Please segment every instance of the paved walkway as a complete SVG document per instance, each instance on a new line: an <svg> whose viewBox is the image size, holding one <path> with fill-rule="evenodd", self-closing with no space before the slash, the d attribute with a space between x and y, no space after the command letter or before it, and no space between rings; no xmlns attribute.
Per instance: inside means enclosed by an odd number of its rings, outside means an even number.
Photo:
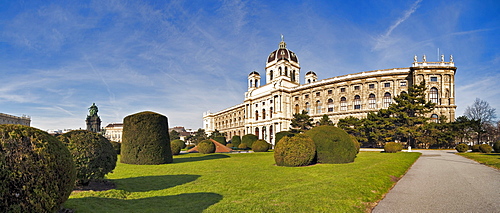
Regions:
<svg viewBox="0 0 500 213"><path fill-rule="evenodd" d="M413 150L423 153L407 173L386 196L372 211L376 213L401 212L472 212L500 212L500 171L480 164L476 162L454 154L454 150Z"/></svg>

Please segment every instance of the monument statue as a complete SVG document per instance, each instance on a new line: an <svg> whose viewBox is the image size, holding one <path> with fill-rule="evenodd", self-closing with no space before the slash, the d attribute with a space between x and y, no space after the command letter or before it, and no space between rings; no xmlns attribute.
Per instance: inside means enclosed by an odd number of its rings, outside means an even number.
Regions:
<svg viewBox="0 0 500 213"><path fill-rule="evenodd" d="M101 122L100 118L97 113L98 113L98 107L97 107L94 102L88 109L89 109L89 115L88 115L86 120L87 128L88 131L96 132L100 132L101 130Z"/></svg>
<svg viewBox="0 0 500 213"><path fill-rule="evenodd" d="M444 55L442 53L441 58L441 62L444 62Z"/></svg>
<svg viewBox="0 0 500 213"><path fill-rule="evenodd" d="M426 55L424 53L423 58L423 62L426 62Z"/></svg>
<svg viewBox="0 0 500 213"><path fill-rule="evenodd" d="M414 55L414 62L417 62L417 55Z"/></svg>
<svg viewBox="0 0 500 213"><path fill-rule="evenodd" d="M450 55L450 62L453 62L453 57L454 56Z"/></svg>
<svg viewBox="0 0 500 213"><path fill-rule="evenodd" d="M89 109L89 115L92 116L96 115L98 111L98 108L95 104L94 102L93 104Z"/></svg>

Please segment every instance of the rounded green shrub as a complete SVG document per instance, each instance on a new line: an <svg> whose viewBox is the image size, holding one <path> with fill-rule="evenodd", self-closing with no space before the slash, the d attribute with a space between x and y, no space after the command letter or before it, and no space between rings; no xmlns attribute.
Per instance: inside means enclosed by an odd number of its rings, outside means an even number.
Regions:
<svg viewBox="0 0 500 213"><path fill-rule="evenodd" d="M198 148L198 152L204 154L214 153L216 149L215 144L210 140L202 140L197 146Z"/></svg>
<svg viewBox="0 0 500 213"><path fill-rule="evenodd" d="M43 131L28 126L5 124L7 125L0 125L0 209L4 212L55 212L59 210L61 206L68 198L73 189L76 178L76 173L75 166L70 153L66 146L55 137Z"/></svg>
<svg viewBox="0 0 500 213"><path fill-rule="evenodd" d="M387 153L395 153L402 150L402 145L401 143L391 142L387 142L384 146L384 151Z"/></svg>
<svg viewBox="0 0 500 213"><path fill-rule="evenodd" d="M259 140L255 141L252 145L252 150L255 152L267 152L269 150L270 144L265 141L266 140Z"/></svg>
<svg viewBox="0 0 500 213"><path fill-rule="evenodd" d="M240 143L242 144L238 145L238 148L244 150L248 149L248 145L244 143Z"/></svg>
<svg viewBox="0 0 500 213"><path fill-rule="evenodd" d="M168 118L157 113L145 111L131 115L124 118L121 154L121 162L128 164L149 165L171 163L173 160L170 144L170 139L168 131Z"/></svg>
<svg viewBox="0 0 500 213"><path fill-rule="evenodd" d="M286 137L284 136L289 137L295 136L294 135L294 134L288 131L282 131L275 134L275 145L282 139L280 138Z"/></svg>
<svg viewBox="0 0 500 213"><path fill-rule="evenodd" d="M315 142L317 153L317 162L322 163L328 163L332 164L343 163L348 163L353 162L358 152L357 146L348 133L341 129L337 127L326 125L315 127L303 133L307 135Z"/></svg>
<svg viewBox="0 0 500 213"><path fill-rule="evenodd" d="M498 141L496 141L493 146L493 148L496 153L500 153L500 140Z"/></svg>
<svg viewBox="0 0 500 213"><path fill-rule="evenodd" d="M77 176L77 185L88 185L91 180L104 178L105 175L113 171L116 166L117 156L116 151L108 139L99 134L85 130L74 130L59 136L58 137L61 142L63 142L69 150L72 156L76 166Z"/></svg>
<svg viewBox="0 0 500 213"><path fill-rule="evenodd" d="M308 136L304 134L299 134L292 137L283 137L275 147L274 152L274 158L277 166L288 166L290 167L303 166L312 164L315 157L316 151L316 146L314 141Z"/></svg>
<svg viewBox="0 0 500 213"><path fill-rule="evenodd" d="M238 135L236 135L232 137L231 141L232 147L238 147L241 143L241 137Z"/></svg>
<svg viewBox="0 0 500 213"><path fill-rule="evenodd" d="M224 136L217 136L213 138L215 139L214 140L224 145L225 145L227 144L226 139L226 137Z"/></svg>
<svg viewBox="0 0 500 213"><path fill-rule="evenodd" d="M247 147L252 147L253 143L258 140L258 137L255 135L251 134L247 134L242 137L242 139L241 143L243 143L247 145Z"/></svg>
<svg viewBox="0 0 500 213"><path fill-rule="evenodd" d="M483 153L491 153L492 151L492 147L490 145L486 144L481 144L479 147L480 152Z"/></svg>
<svg viewBox="0 0 500 213"><path fill-rule="evenodd" d="M480 148L479 150L480 145L476 144L477 145L473 145L471 149L473 153L474 152L480 152Z"/></svg>
<svg viewBox="0 0 500 213"><path fill-rule="evenodd" d="M121 151L121 143L113 141L110 141L111 145L112 143L113 148L115 151L117 155L119 155Z"/></svg>
<svg viewBox="0 0 500 213"><path fill-rule="evenodd" d="M228 143L227 142L226 147L231 148L233 147L233 144L232 143Z"/></svg>
<svg viewBox="0 0 500 213"><path fill-rule="evenodd" d="M173 155L179 155L181 151L181 145L177 143L171 143L171 150Z"/></svg>
<svg viewBox="0 0 500 213"><path fill-rule="evenodd" d="M468 151L469 147L467 144L461 143L462 144L458 144L455 148L458 152L463 153Z"/></svg>
<svg viewBox="0 0 500 213"><path fill-rule="evenodd" d="M186 146L185 142L179 139L177 139L172 141L171 140L171 144L176 144L182 149L186 148Z"/></svg>

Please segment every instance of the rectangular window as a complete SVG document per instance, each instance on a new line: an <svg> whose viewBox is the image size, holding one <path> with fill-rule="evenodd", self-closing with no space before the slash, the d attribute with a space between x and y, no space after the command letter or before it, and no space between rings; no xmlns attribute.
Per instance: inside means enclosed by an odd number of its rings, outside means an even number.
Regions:
<svg viewBox="0 0 500 213"><path fill-rule="evenodd" d="M307 94L306 93L305 98L309 98L309 95Z"/></svg>
<svg viewBox="0 0 500 213"><path fill-rule="evenodd" d="M316 96L320 96L320 92L318 92L317 91Z"/></svg>
<svg viewBox="0 0 500 213"><path fill-rule="evenodd" d="M354 86L354 90L360 90L360 86Z"/></svg>
<svg viewBox="0 0 500 213"><path fill-rule="evenodd" d="M328 94L332 94L334 92L332 90L328 90Z"/></svg>
<svg viewBox="0 0 500 213"><path fill-rule="evenodd" d="M345 88L341 88L340 91L341 92L345 92L347 90Z"/></svg>
<svg viewBox="0 0 500 213"><path fill-rule="evenodd" d="M400 84L400 86L405 87L403 86L407 86L406 81L401 81Z"/></svg>
<svg viewBox="0 0 500 213"><path fill-rule="evenodd" d="M374 89L375 88L375 84L369 84L369 89Z"/></svg>
<svg viewBox="0 0 500 213"><path fill-rule="evenodd" d="M299 99L298 95L296 98L295 96L295 101L298 101Z"/></svg>
<svg viewBox="0 0 500 213"><path fill-rule="evenodd" d="M437 77L430 77L430 81L433 82L437 82Z"/></svg>
<svg viewBox="0 0 500 213"><path fill-rule="evenodd" d="M390 87L390 83L384 83L384 87Z"/></svg>

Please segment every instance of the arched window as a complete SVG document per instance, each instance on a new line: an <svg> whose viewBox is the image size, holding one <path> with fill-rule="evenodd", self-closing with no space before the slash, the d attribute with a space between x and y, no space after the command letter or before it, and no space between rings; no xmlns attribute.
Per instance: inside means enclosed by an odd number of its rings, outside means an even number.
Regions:
<svg viewBox="0 0 500 213"><path fill-rule="evenodd" d="M316 102L316 112L317 114L321 114L322 113L321 106L321 101L319 100L317 101Z"/></svg>
<svg viewBox="0 0 500 213"><path fill-rule="evenodd" d="M430 93L429 95L431 103L439 104L439 101L438 92L437 88L433 87L430 89Z"/></svg>
<svg viewBox="0 0 500 213"><path fill-rule="evenodd" d="M270 118L272 118L273 112L273 107L270 107Z"/></svg>
<svg viewBox="0 0 500 213"><path fill-rule="evenodd" d="M347 102L345 97L341 97L340 102L340 110L342 111L346 111L347 109Z"/></svg>
<svg viewBox="0 0 500 213"><path fill-rule="evenodd" d="M249 84L251 88L253 85L253 80L250 80L250 84Z"/></svg>
<svg viewBox="0 0 500 213"><path fill-rule="evenodd" d="M384 108L388 108L389 106L392 102L392 97L390 93L386 92L384 95L383 100L383 106Z"/></svg>
<svg viewBox="0 0 500 213"><path fill-rule="evenodd" d="M266 119L266 113L265 109L262 109L262 118L263 120Z"/></svg>
<svg viewBox="0 0 500 213"><path fill-rule="evenodd" d="M257 111L255 111L255 120L257 121L259 116L259 112Z"/></svg>
<svg viewBox="0 0 500 213"><path fill-rule="evenodd" d="M255 87L258 87L258 80L255 80Z"/></svg>
<svg viewBox="0 0 500 213"><path fill-rule="evenodd" d="M305 106L305 110L308 114L310 110L310 106L309 102L306 102Z"/></svg>
<svg viewBox="0 0 500 213"><path fill-rule="evenodd" d="M285 69L285 76L288 76L288 70L286 66Z"/></svg>
<svg viewBox="0 0 500 213"><path fill-rule="evenodd" d="M266 127L264 127L266 126L262 127L262 134L261 139L266 140L266 135L267 137L266 132Z"/></svg>
<svg viewBox="0 0 500 213"><path fill-rule="evenodd" d="M271 144L271 141L273 137L273 126L271 126L273 125L269 126L269 133L270 137L269 141Z"/></svg>
<svg viewBox="0 0 500 213"><path fill-rule="evenodd" d="M333 99L328 99L328 112L333 112L334 105L333 104Z"/></svg>
<svg viewBox="0 0 500 213"><path fill-rule="evenodd" d="M295 114L298 114L299 112L299 106L297 103L295 106Z"/></svg>
<svg viewBox="0 0 500 213"><path fill-rule="evenodd" d="M273 80L273 70L270 70L270 80Z"/></svg>
<svg viewBox="0 0 500 213"><path fill-rule="evenodd" d="M369 97L368 101L369 103L369 108L371 109L375 109L376 107L376 98L374 94L370 94Z"/></svg>
<svg viewBox="0 0 500 213"><path fill-rule="evenodd" d="M282 68L280 67L278 69L280 77L282 74Z"/></svg>
<svg viewBox="0 0 500 213"><path fill-rule="evenodd" d="M354 98L354 109L361 109L361 102L359 94L358 96L357 94Z"/></svg>
<svg viewBox="0 0 500 213"><path fill-rule="evenodd" d="M311 83L311 79L308 79L308 83Z"/></svg>
<svg viewBox="0 0 500 213"><path fill-rule="evenodd" d="M431 117L431 122L438 123L439 122L438 115L436 114L432 114Z"/></svg>
<svg viewBox="0 0 500 213"><path fill-rule="evenodd" d="M258 138L259 134L259 129L257 126L255 129L255 134Z"/></svg>
<svg viewBox="0 0 500 213"><path fill-rule="evenodd" d="M295 78L296 80L295 75L295 70L292 71L291 81L294 82L295 82Z"/></svg>

